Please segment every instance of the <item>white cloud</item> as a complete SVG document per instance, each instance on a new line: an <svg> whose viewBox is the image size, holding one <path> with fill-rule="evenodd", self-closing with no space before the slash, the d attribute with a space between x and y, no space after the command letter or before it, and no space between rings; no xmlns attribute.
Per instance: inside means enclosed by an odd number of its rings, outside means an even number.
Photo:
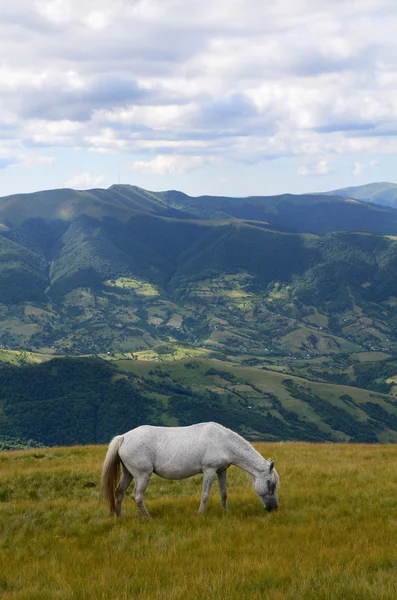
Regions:
<svg viewBox="0 0 397 600"><path fill-rule="evenodd" d="M34 3L39 15L51 23L58 26L74 23L78 23L87 26L95 31L100 31L108 27L119 13L125 3L119 0L112 0L111 7L107 0L39 0Z"/></svg>
<svg viewBox="0 0 397 600"><path fill-rule="evenodd" d="M49 121L42 119L35 119L28 122L25 129L22 134L23 138L33 144L51 146L49 145L59 146L72 145L74 142L76 134L82 129L82 125L80 123L67 120L53 121Z"/></svg>
<svg viewBox="0 0 397 600"><path fill-rule="evenodd" d="M53 163L55 159L51 156L38 154L37 152L22 148L17 140L4 138L6 139L0 139L0 169L2 169L13 166L21 165L25 166L36 165L49 165Z"/></svg>
<svg viewBox="0 0 397 600"><path fill-rule="evenodd" d="M365 165L364 165L358 161L356 161L354 162L353 175L357 176L362 174L363 170L365 169Z"/></svg>
<svg viewBox="0 0 397 600"><path fill-rule="evenodd" d="M362 174L365 170L372 168L380 164L378 160L373 160L366 164L356 161L354 163L354 167L352 172L354 176L358 176Z"/></svg>
<svg viewBox="0 0 397 600"><path fill-rule="evenodd" d="M101 187L105 180L105 177L101 175L94 175L88 172L87 172L76 175L64 183L64 186L69 188L80 189L84 189L97 187Z"/></svg>
<svg viewBox="0 0 397 600"><path fill-rule="evenodd" d="M139 125L158 130L174 128L181 129L188 124L190 119L194 116L198 109L192 104L183 105L173 104L169 104L164 106L130 106L114 109L107 111L100 111L95 115L99 119L103 119L110 123L119 123L127 125L139 124Z"/></svg>
<svg viewBox="0 0 397 600"><path fill-rule="evenodd" d="M39 147L87 150L105 156L124 154L136 172L178 175L199 168L215 158L245 164L292 157L300 162L300 175L327 175L335 156L346 161L347 169L355 162L355 174L371 167L372 156L396 152L397 120L397 4L392 0L306 0L267 2L257 0L112 0L15 0L11 3L0 3L0 83L0 137L13 141L12 154L2 160L5 167L32 153L32 148Z"/></svg>
<svg viewBox="0 0 397 600"><path fill-rule="evenodd" d="M29 154L30 155L25 155L22 159L23 164L28 165L49 165L53 163L55 159L54 157L50 156L39 155Z"/></svg>
<svg viewBox="0 0 397 600"><path fill-rule="evenodd" d="M304 176L315 175L319 176L326 175L330 173L330 166L326 160L321 160L316 163L309 166L300 166L298 172Z"/></svg>
<svg viewBox="0 0 397 600"><path fill-rule="evenodd" d="M169 155L159 155L148 161L134 161L131 165L132 170L160 175L161 174L181 174L198 168L204 165L208 161L204 158L199 156Z"/></svg>

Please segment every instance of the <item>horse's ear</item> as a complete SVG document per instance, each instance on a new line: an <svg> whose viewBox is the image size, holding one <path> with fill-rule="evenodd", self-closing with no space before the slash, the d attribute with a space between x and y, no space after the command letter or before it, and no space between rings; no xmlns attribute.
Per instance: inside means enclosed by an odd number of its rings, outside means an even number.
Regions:
<svg viewBox="0 0 397 600"><path fill-rule="evenodd" d="M272 472L274 468L274 461L271 461L269 465L269 472Z"/></svg>

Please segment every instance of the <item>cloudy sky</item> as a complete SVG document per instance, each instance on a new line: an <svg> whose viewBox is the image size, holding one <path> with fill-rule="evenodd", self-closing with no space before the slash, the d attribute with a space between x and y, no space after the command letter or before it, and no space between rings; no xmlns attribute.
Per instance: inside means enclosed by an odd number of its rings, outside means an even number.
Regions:
<svg viewBox="0 0 397 600"><path fill-rule="evenodd" d="M321 191L376 181L397 181L397 3L393 0L181 0L0 0L0 195L62 187L106 187L118 182L135 184L151 190L178 189L190 194L242 195Z"/></svg>

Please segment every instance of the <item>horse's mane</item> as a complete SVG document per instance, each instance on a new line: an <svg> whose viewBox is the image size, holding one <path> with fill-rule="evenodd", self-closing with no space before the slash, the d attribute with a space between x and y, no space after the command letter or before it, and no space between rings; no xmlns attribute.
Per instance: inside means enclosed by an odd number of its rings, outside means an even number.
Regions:
<svg viewBox="0 0 397 600"><path fill-rule="evenodd" d="M238 439L240 443L243 443L245 447L249 448L253 451L260 457L268 462L272 459L265 459L259 451L246 439L236 432L222 425L220 426L225 429L237 439ZM274 467L272 472L273 478L273 482L276 483L277 488L281 487L280 486L280 478L278 473ZM221 424L213 423L216 425L220 425Z"/></svg>
<svg viewBox="0 0 397 600"><path fill-rule="evenodd" d="M275 468L274 470L273 468L274 480L275 478L276 487L279 488L280 486L280 478L278 473Z"/></svg>

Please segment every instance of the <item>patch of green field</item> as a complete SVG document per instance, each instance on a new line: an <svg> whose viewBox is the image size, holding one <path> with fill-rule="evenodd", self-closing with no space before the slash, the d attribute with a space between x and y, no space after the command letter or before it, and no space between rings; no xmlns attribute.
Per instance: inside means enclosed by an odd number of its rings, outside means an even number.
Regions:
<svg viewBox="0 0 397 600"><path fill-rule="evenodd" d="M315 311L303 319L307 323L316 325L320 327L328 327L328 317L325 315L320 313L315 309L313 310Z"/></svg>
<svg viewBox="0 0 397 600"><path fill-rule="evenodd" d="M18 365L22 363L37 364L50 360L53 357L51 353L42 353L22 351L16 351L10 350L0 349L0 362L11 364Z"/></svg>
<svg viewBox="0 0 397 600"><path fill-rule="evenodd" d="M124 277L121 277L114 280L108 280L103 283L107 286L114 287L118 287L124 289L132 289L137 295L146 296L158 296L159 292L155 286L147 282L141 281L141 280Z"/></svg>
<svg viewBox="0 0 397 600"><path fill-rule="evenodd" d="M271 302L279 300L284 300L289 298L290 294L290 286L284 286L279 282L275 282L273 286L273 289L269 292L268 297L268 301Z"/></svg>
<svg viewBox="0 0 397 600"><path fill-rule="evenodd" d="M374 362L384 360L391 357L390 356L390 355L382 352L370 351L366 351L368 352L364 352L354 353L351 355L353 360L360 362L366 363L367 362Z"/></svg>
<svg viewBox="0 0 397 600"><path fill-rule="evenodd" d="M198 347L197 348L180 344L165 344L165 345L141 351L134 352L134 356L140 361L181 361L190 358L202 358L207 356L211 353L209 349ZM164 351L168 347L170 351Z"/></svg>
<svg viewBox="0 0 397 600"><path fill-rule="evenodd" d="M149 325L153 325L157 326L162 324L163 323L163 319L159 317L155 316L151 317L148 317L147 321Z"/></svg>
<svg viewBox="0 0 397 600"><path fill-rule="evenodd" d="M234 290L224 290L223 295L227 296L232 299L236 299L247 298L251 296L253 294L250 294L242 290L238 289Z"/></svg>
<svg viewBox="0 0 397 600"><path fill-rule="evenodd" d="M29 317L32 316L42 321L47 321L50 319L55 317L56 315L54 312L30 305L26 305L24 308L24 312L25 316Z"/></svg>
<svg viewBox="0 0 397 600"><path fill-rule="evenodd" d="M93 291L89 288L77 288L66 294L64 300L65 304L72 304L84 307L91 306L95 305L95 295Z"/></svg>
<svg viewBox="0 0 397 600"><path fill-rule="evenodd" d="M22 323L19 319L15 318L11 318L0 321L0 336L6 332L12 334L10 335L22 336L26 339L29 339L33 335L41 331L41 327L39 324L31 323Z"/></svg>
<svg viewBox="0 0 397 600"><path fill-rule="evenodd" d="M192 292L196 295L203 296L224 297L231 300L251 297L253 294L245 289L252 282L252 277L247 273L235 273L233 274L224 274L211 278L206 278L192 284Z"/></svg>
<svg viewBox="0 0 397 600"><path fill-rule="evenodd" d="M397 306L397 297L394 296L390 296L385 302L385 304L389 305L389 306L393 307Z"/></svg>
<svg viewBox="0 0 397 600"><path fill-rule="evenodd" d="M306 351L310 353L320 353L351 352L358 349L358 345L348 341L338 336L326 334L320 331L306 327L301 327L280 338L280 345L289 351L295 353L299 351Z"/></svg>
<svg viewBox="0 0 397 600"><path fill-rule="evenodd" d="M197 516L202 480L201 475L182 481L167 481L154 476L146 492L146 503L155 520L148 522L138 515L129 493L124 502L124 516L119 520L107 519L107 507L99 502L99 478L106 447L57 448L0 453L0 590L4 600L102 600L136 598L143 600L227 599L324 600L395 600L397 555L395 541L397 537L396 446L296 444L257 444L262 455L274 458L281 480L279 511L266 515L245 473L233 467L229 470L229 512L223 515L215 484L205 515Z"/></svg>
<svg viewBox="0 0 397 600"><path fill-rule="evenodd" d="M182 324L183 318L180 314L178 314L174 313L171 318L167 321L166 325L172 327L180 328Z"/></svg>

